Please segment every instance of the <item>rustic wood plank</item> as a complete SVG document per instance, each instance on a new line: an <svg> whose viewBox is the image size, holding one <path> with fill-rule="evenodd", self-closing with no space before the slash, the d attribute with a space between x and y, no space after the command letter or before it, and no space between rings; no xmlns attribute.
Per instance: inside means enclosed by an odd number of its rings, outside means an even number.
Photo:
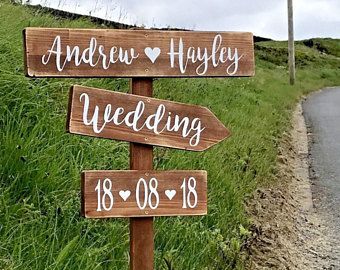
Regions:
<svg viewBox="0 0 340 270"><path fill-rule="evenodd" d="M128 30L100 29L74 29L52 28L37 28L29 27L24 30L26 76L41 77L217 77L254 76L254 49L252 33L242 32L215 32L181 31Z"/></svg>
<svg viewBox="0 0 340 270"><path fill-rule="evenodd" d="M202 151L228 137L230 133L211 111L204 107L200 106L186 104L122 93L80 86L73 86L70 94L67 130L71 133L126 141L188 150L197 151ZM93 115L98 115L95 120L91 122ZM107 117L105 118L105 112L107 112Z"/></svg>
<svg viewBox="0 0 340 270"><path fill-rule="evenodd" d="M130 219L130 270L154 270L154 240L153 217L134 217ZM153 170L153 147L149 145L130 143L130 170ZM153 97L153 78L135 78L130 80L130 89L132 94L150 97Z"/></svg>
<svg viewBox="0 0 340 270"><path fill-rule="evenodd" d="M154 242L153 221L153 217L140 217L136 218L130 218L130 270L154 270Z"/></svg>
<svg viewBox="0 0 340 270"><path fill-rule="evenodd" d="M205 215L207 212L207 175L206 171L169 171L132 170L128 171L84 171L82 176L83 196L83 208L82 213L88 218L129 217L176 216Z"/></svg>

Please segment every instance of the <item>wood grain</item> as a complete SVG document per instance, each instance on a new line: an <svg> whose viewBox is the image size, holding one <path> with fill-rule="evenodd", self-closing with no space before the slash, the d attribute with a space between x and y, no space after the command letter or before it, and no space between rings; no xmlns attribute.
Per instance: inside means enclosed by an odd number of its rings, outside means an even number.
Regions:
<svg viewBox="0 0 340 270"><path fill-rule="evenodd" d="M154 270L154 242L153 217L132 217L130 220L130 270ZM130 170L153 170L153 147L149 145L130 143ZM130 89L132 94L143 96L152 97L153 95L153 78L134 78L130 80Z"/></svg>
<svg viewBox="0 0 340 270"><path fill-rule="evenodd" d="M24 30L25 63L27 76L38 77L221 77L254 76L254 49L252 33L240 32L215 32L181 31L129 30L94 29L34 28L30 27ZM49 50L55 51L53 45L56 37L60 37L60 62L64 62L67 56L67 45L70 53L78 45L80 57L85 50L86 59L90 56L88 48L92 38L96 43L91 49L92 65L87 61L75 65L74 57L59 71L56 65L56 54L52 54L50 59L44 64L41 57L49 55ZM128 55L135 55L129 50L133 47L136 57L129 66L124 62L116 61L120 49L127 50ZM227 59L229 48L233 57L236 47L239 55L238 67L235 73L226 71L232 63L232 59ZM180 69L180 56L174 54L174 63L171 67L171 38L173 42L173 52L178 53L181 39L183 52L183 66L187 65L184 71ZM112 62L108 67L102 66L103 60L102 54L108 57L104 59L109 63L111 48L113 53ZM197 73L197 69L203 62L205 52L207 57L207 69L203 74L204 64ZM222 52L223 63L218 61ZM158 56L155 60L147 56ZM213 48L214 38L218 37ZM160 55L155 49L160 48ZM103 47L99 53L99 46Z"/></svg>
<svg viewBox="0 0 340 270"><path fill-rule="evenodd" d="M133 142L195 151L202 151L228 137L230 133L211 111L206 108L201 106L191 105L128 94L80 86L73 86L70 94L68 119L67 124L67 130L71 133ZM141 130L136 131L124 123L117 125L112 121L106 124L100 133L95 132L92 125L85 125L83 119L84 100L80 101L80 96L85 93L89 96L89 116L92 116L96 106L99 108L98 127L102 127L104 122L104 112L107 105L111 103L111 116L118 107L124 108L124 113L120 115L119 121L122 121L128 112L134 111L139 101L142 101L145 105L145 109L138 123L138 127L142 127L147 117L155 113L160 104L165 105L165 111L163 119L159 123L159 127L158 131L162 130L168 120L168 116L171 115L171 123L174 123L175 115L178 115L180 120L186 117L190 120L187 130L192 126L197 127L198 121L194 121L195 118L199 119L201 127L205 129L200 132L197 145L195 145L198 132L193 128L186 137L183 134L183 126L180 126L178 130L166 130L157 133L144 126Z"/></svg>
<svg viewBox="0 0 340 270"><path fill-rule="evenodd" d="M128 217L177 216L204 215L207 213L207 176L206 171L161 171L139 170L137 171L131 170L129 171L84 171L82 174L83 200L82 204L84 208L82 212L88 218ZM142 184L138 194L136 188L138 181L142 178L146 180L148 186L150 179L154 178L158 181L157 191L159 195L159 204L156 209L152 209L148 203L145 209L140 209L135 201L139 193L141 205L144 205L144 187ZM99 178L102 184L105 179L109 179L112 183L111 191L114 198L114 203L112 209L108 211L105 210L97 211L98 204L96 188ZM183 191L181 187L185 178L188 182L189 177L194 177L196 181L197 205L193 208L182 208L183 204ZM132 193L125 202L119 195L120 190L126 191L128 190ZM176 195L170 200L166 195L166 190L176 190ZM156 205L156 200L153 196L152 203ZM191 196L191 204L194 202L193 196Z"/></svg>

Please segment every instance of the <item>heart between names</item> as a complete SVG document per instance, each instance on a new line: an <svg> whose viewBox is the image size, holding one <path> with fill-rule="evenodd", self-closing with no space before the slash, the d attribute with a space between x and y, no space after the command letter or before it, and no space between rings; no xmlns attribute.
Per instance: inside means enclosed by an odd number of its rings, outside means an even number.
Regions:
<svg viewBox="0 0 340 270"><path fill-rule="evenodd" d="M144 51L146 55L150 60L153 63L155 63L156 59L157 59L161 52L160 48L156 47L154 48L146 47L144 50Z"/></svg>

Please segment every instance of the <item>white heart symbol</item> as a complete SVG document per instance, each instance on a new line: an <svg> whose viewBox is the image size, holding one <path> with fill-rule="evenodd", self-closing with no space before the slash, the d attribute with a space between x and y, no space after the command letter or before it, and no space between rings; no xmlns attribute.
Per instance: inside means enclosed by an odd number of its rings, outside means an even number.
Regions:
<svg viewBox="0 0 340 270"><path fill-rule="evenodd" d="M176 195L176 191L174 190L167 190L166 189L165 194L169 199L170 200L172 200L175 195Z"/></svg>
<svg viewBox="0 0 340 270"><path fill-rule="evenodd" d="M144 51L146 55L151 61L153 63L154 63L160 54L161 51L160 48L156 47L152 49L153 48L147 47L144 50Z"/></svg>
<svg viewBox="0 0 340 270"><path fill-rule="evenodd" d="M127 191L122 190L118 192L120 193L119 194L121 198L125 201L127 200L131 193L130 190L125 190Z"/></svg>

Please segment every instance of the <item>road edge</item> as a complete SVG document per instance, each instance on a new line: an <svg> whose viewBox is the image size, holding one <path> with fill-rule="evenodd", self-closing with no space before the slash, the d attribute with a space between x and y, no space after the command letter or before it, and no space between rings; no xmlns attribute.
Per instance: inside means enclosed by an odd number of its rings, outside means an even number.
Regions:
<svg viewBox="0 0 340 270"><path fill-rule="evenodd" d="M246 203L247 212L251 220L251 236L245 245L245 249L248 256L247 269L297 269L302 270L321 269L328 257L323 252L327 243L323 225L325 221L314 212L309 171L309 150L307 129L302 109L302 99L296 106L291 118L291 130L283 135L278 151L277 162L278 171L275 182L269 187L257 189Z"/></svg>

